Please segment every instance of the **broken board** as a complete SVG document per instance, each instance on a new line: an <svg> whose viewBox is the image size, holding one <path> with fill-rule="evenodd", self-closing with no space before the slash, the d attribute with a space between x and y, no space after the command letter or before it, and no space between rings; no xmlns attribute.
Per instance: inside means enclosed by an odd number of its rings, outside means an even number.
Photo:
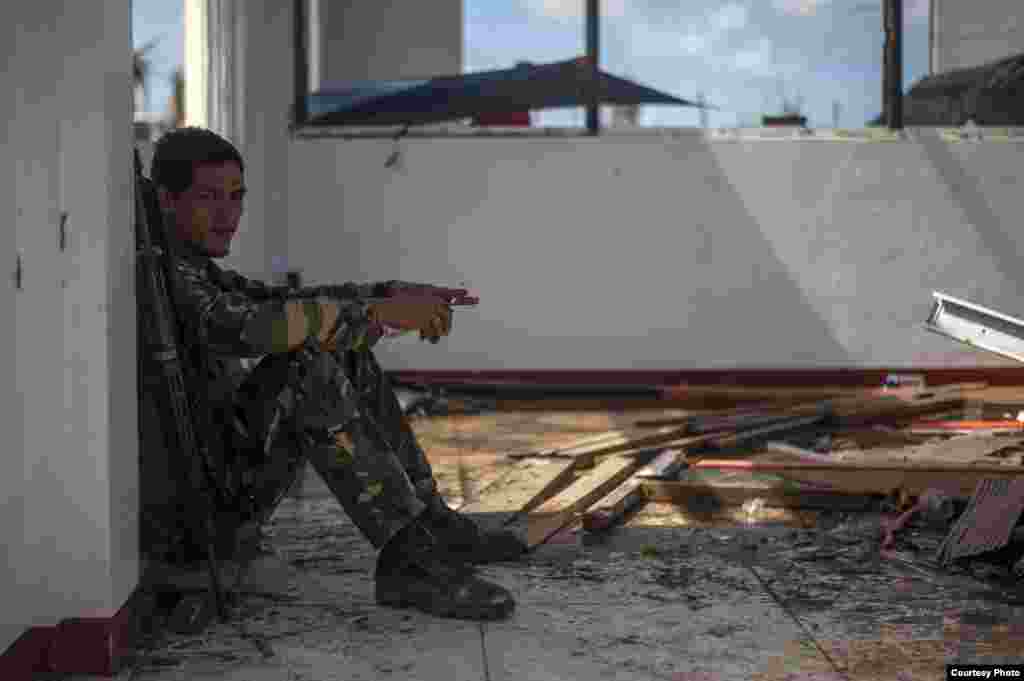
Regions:
<svg viewBox="0 0 1024 681"><path fill-rule="evenodd" d="M570 460L522 460L513 465L510 470L482 490L477 500L463 505L458 509L461 513L478 514L487 514L492 517L485 520L487 525L497 526L510 522L517 514L529 511L570 483L574 477L575 461Z"/></svg>
<svg viewBox="0 0 1024 681"><path fill-rule="evenodd" d="M589 532L604 532L609 530L621 521L635 509L644 503L645 497L641 480L632 478L586 512L582 519L582 527Z"/></svg>
<svg viewBox="0 0 1024 681"><path fill-rule="evenodd" d="M549 538L572 522L578 519L579 515L593 504L617 488L635 473L640 467L634 459L621 455L613 455L608 457L592 470L579 478L562 492L547 500L527 516L526 543L531 549L543 543Z"/></svg>
<svg viewBox="0 0 1024 681"><path fill-rule="evenodd" d="M527 515L526 538L527 545L532 549L541 544L558 532L579 519L580 515L591 506L615 490L645 465L647 461L621 453L609 456L593 469L577 479L568 487L536 508L533 512ZM674 448L679 450L681 456L685 456L686 449L706 442L714 436L704 435L686 438L674 443Z"/></svg>

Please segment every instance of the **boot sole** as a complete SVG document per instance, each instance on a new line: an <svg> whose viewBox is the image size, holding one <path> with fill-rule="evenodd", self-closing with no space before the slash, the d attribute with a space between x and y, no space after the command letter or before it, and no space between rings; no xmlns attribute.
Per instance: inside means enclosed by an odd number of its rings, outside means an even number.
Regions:
<svg viewBox="0 0 1024 681"><path fill-rule="evenodd" d="M507 618L515 609L515 601L511 599L505 603L496 606L476 605L461 605L454 603L441 601L427 593L412 594L404 593L403 587L408 581L403 579L390 583L381 584L378 579L376 590L376 601L380 606L403 609L415 608L429 614L446 618L472 620L495 620Z"/></svg>

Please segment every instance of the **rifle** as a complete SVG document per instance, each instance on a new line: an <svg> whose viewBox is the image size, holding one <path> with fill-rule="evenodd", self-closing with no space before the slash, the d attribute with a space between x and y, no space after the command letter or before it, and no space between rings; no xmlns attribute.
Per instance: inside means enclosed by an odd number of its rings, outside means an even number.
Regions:
<svg viewBox="0 0 1024 681"><path fill-rule="evenodd" d="M225 621L227 617L215 547L216 535L216 501L214 489L209 478L209 456L206 443L196 437L196 415L204 411L188 397L205 394L205 387L197 385L179 351L182 338L175 311L171 305L173 291L167 286L174 276L173 257L160 210L154 210L152 224L149 209L153 204L153 187L143 175L140 155L137 148L134 153L135 180L134 187L138 294L147 303L152 317L139 327L145 335L146 357L159 375L161 386L157 400L165 420L162 428L168 453L176 455L179 471L186 488L194 490L198 496L198 502L191 512L191 528L206 539L206 554L210 583L210 593L218 615ZM187 385L200 389L189 391ZM169 415L171 424L165 423Z"/></svg>

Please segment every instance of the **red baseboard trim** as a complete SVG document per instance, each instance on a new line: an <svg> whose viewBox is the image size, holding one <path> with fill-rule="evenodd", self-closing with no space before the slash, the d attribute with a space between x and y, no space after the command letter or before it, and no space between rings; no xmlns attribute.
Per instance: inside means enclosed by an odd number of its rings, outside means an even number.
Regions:
<svg viewBox="0 0 1024 681"><path fill-rule="evenodd" d="M113 617L86 617L65 619L55 626L31 627L0 655L0 679L7 681L32 681L34 675L42 673L81 674L112 676L118 672L131 644L142 602L137 589Z"/></svg>
<svg viewBox="0 0 1024 681"><path fill-rule="evenodd" d="M436 384L441 383L504 383L542 386L546 384L575 385L670 386L684 383L696 385L789 386L795 387L830 386L877 386L890 374L923 374L929 385L983 382L993 386L1024 385L1024 367L1016 366L988 367L883 367L861 368L811 368L805 369L773 368L651 370L440 370L402 370L389 372L393 379L406 383Z"/></svg>
<svg viewBox="0 0 1024 681"><path fill-rule="evenodd" d="M32 681L34 675L41 672L49 671L47 659L48 651L56 633L56 627L32 627L24 632L15 642L10 645L0 658L0 678L10 681Z"/></svg>

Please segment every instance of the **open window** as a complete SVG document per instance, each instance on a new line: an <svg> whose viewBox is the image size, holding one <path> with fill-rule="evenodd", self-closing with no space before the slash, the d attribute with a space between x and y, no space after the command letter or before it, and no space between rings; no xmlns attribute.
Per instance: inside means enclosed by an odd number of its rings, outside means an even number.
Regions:
<svg viewBox="0 0 1024 681"><path fill-rule="evenodd" d="M533 134L567 133L594 134L605 128L754 127L797 124L813 128L858 128L873 124L880 111L890 127L901 127L899 101L904 85L928 74L929 0L876 0L868 3L826 2L815 0L717 0L684 7L616 0L526 0L517 3L488 0L442 0L430 4L430 16L409 16L407 7L383 9L372 3L328 3L321 0L295 0L295 81L293 130L297 135L388 136L402 132L441 135L493 127L510 133L528 121ZM580 70L576 87L565 86L564 101L551 103L540 91L511 85L528 66L552 67L584 57L596 76L599 71L672 97L676 102L603 100L604 90L587 91L587 69ZM463 103L441 121L440 111L453 99ZM904 42L914 50L905 73L901 56ZM494 86L490 96L478 90L481 82ZM466 111L476 93L479 112Z"/></svg>

